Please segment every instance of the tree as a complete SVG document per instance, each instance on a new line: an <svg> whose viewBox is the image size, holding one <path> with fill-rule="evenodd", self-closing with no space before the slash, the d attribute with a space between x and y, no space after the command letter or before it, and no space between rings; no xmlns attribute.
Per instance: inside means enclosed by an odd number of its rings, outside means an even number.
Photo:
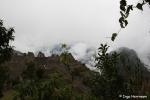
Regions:
<svg viewBox="0 0 150 100"><path fill-rule="evenodd" d="M37 68L36 71L36 76L38 79L42 79L44 75L45 71L44 68Z"/></svg>
<svg viewBox="0 0 150 100"><path fill-rule="evenodd" d="M93 84L94 84L92 89L94 94L96 95L103 100L118 100L118 97L120 93L123 93L123 81L121 81L121 77L118 75L117 68L116 63L117 65L117 61L119 54L115 53L117 52L109 53L107 52L109 47L109 46L106 45L108 44L101 44L101 45L98 50L99 50L98 52L98 56L96 58L96 62L97 60L96 66L100 71L100 73L95 75L95 77L93 81L94 81Z"/></svg>
<svg viewBox="0 0 150 100"><path fill-rule="evenodd" d="M45 79L41 81L36 81L36 82L29 79L30 80L22 80L19 84L14 87L14 88L16 92L15 96L14 94L13 100L71 100L72 96L72 92L70 87L69 86L65 84L64 79L57 73L55 73L50 75L49 79Z"/></svg>
<svg viewBox="0 0 150 100"><path fill-rule="evenodd" d="M8 70L9 69L5 66L0 65L0 97L2 97L3 96L2 91L4 87L4 84L7 80L9 76Z"/></svg>
<svg viewBox="0 0 150 100"><path fill-rule="evenodd" d="M13 32L14 34L14 29L12 28L7 29L3 26L3 22L4 21L0 20L0 64L4 63L4 62L9 60L11 56L13 48L14 47L10 46L9 42L10 43L11 40L12 42L14 39Z"/></svg>
<svg viewBox="0 0 150 100"><path fill-rule="evenodd" d="M60 56L60 61L66 66L72 77L72 81L73 79L73 77L72 72L70 66L71 60L70 56L71 58L70 54L71 55L68 51L68 48L66 44L62 44L62 52Z"/></svg>
<svg viewBox="0 0 150 100"><path fill-rule="evenodd" d="M22 74L23 78L24 79L28 79L35 80L36 78L36 70L34 62L29 62L28 64L27 62L27 67L26 68L23 72Z"/></svg>
<svg viewBox="0 0 150 100"><path fill-rule="evenodd" d="M41 79L42 79L43 75L44 75L45 71L43 68L35 66L35 63L31 61L32 62L28 62L26 65L26 69L23 71L22 75L23 79L33 80L35 81Z"/></svg>
<svg viewBox="0 0 150 100"><path fill-rule="evenodd" d="M14 40L14 35L13 37L14 30L15 29L11 28L8 29L3 26L3 22L4 21L0 20L0 97L2 96L2 92L3 86L5 82L7 79L7 68L2 65L3 63L9 60L10 60L12 54L13 48L9 43Z"/></svg>

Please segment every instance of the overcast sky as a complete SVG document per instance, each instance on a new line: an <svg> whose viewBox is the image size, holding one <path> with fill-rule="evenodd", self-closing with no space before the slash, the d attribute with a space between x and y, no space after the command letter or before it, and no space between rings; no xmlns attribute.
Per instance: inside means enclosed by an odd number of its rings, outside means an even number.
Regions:
<svg viewBox="0 0 150 100"><path fill-rule="evenodd" d="M119 9L119 0L0 0L0 19L4 20L5 25L8 27L13 26L15 30L15 40L13 44L16 48L16 49L24 52L29 51L35 51L43 47L51 47L56 44L61 43L84 43L93 46L97 48L100 43L104 43L106 42L110 44L112 48L120 47L121 46L125 46L130 48L135 49L139 52L144 51L150 51L150 44L149 46L150 40L150 10L148 6L145 6L143 12L136 10L133 11L129 17L129 24L126 29L122 30L118 36L114 44L112 44L109 38L113 32L117 32L120 28L118 20L120 16ZM131 3L131 1L134 3L138 0L127 0Z"/></svg>

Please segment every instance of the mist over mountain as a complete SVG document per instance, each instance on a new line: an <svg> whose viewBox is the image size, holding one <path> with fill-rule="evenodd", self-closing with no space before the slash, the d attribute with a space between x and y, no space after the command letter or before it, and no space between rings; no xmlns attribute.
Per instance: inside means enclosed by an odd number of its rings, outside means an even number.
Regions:
<svg viewBox="0 0 150 100"><path fill-rule="evenodd" d="M72 91L79 93L78 95L82 93L82 94L93 93L92 91L93 87L91 86L94 86L92 82L93 78L97 78L96 79L95 81L100 80L94 75L101 75L97 72L91 70L94 70L95 60L94 58L96 49L92 48L93 47L90 48L86 45L83 43L78 43L80 44L69 45L67 49L68 49L69 53L70 65L69 63L70 68L70 72L68 69L66 65L62 62L61 61L61 52L63 52L63 49L59 48L62 46L58 45L55 45L57 46L52 49L51 56L46 57L43 51L38 52L36 55L33 52L23 53L19 51L14 51L11 60L5 63L5 67L6 66L10 69L9 72L10 76L9 79L14 81L12 83L8 83L6 87L6 88L11 87L16 81L24 79L23 78L23 76L24 70L28 68L27 65L29 62L34 64L35 65L35 69L28 70L27 72L32 70L33 71L37 71L36 73L38 72L37 68L44 70L43 78L44 80L51 76L59 74L61 75L59 77L63 79L67 86L73 86ZM117 72L120 77L121 75L121 81L123 80L125 84L128 83L133 82L138 84L131 84L135 87L131 88L135 90L138 89L142 89L138 92L143 93L145 92L143 91L149 91L150 85L149 86L150 80L150 73L143 62L141 61L134 50L124 47L122 47L115 50L119 55L117 62ZM108 54L110 54L115 51L112 51ZM59 78L55 76L54 79L55 79ZM30 65L29 68L33 68ZM63 81L59 82L60 83ZM89 99L84 99L87 100Z"/></svg>
<svg viewBox="0 0 150 100"><path fill-rule="evenodd" d="M90 46L85 43L79 42L80 43L68 44L67 45L67 49L69 53L71 53L75 60L77 60L84 64L89 68L91 69L95 69L95 58L97 50L97 49L92 46ZM149 64L148 62L150 62L150 57L149 55L145 56L142 56L142 52L141 54L138 54L135 50L127 48L128 47L121 47L119 48L115 50L113 50L119 53L120 54L122 58L119 58L119 66L131 66L131 67L137 64L138 64L143 67L146 67L146 68L144 69L143 70L149 70ZM39 52L43 52L44 56L46 56L47 57L53 55L51 54L59 55L64 51L61 46L63 44L57 44L50 48L43 48L38 51L35 52L35 56L37 56ZM19 55L23 54L19 51L16 51L14 52L18 54ZM122 62L122 60L123 59L126 61ZM109 51L112 52L113 52L113 51Z"/></svg>
<svg viewBox="0 0 150 100"><path fill-rule="evenodd" d="M117 65L119 70L119 73L125 77L126 78L128 78L130 76L134 76L138 73L141 73L143 76L143 78L150 78L150 74L146 65L141 61L136 52L132 49L131 49L124 47L120 47L122 48L118 48L116 51L119 53L119 57Z"/></svg>
<svg viewBox="0 0 150 100"><path fill-rule="evenodd" d="M66 45L69 47L67 48L69 52L73 55L74 59L75 59L81 62L82 63L86 64L89 68L95 66L95 57L97 52L97 48L96 48L93 46L89 46L88 44L81 42L77 43ZM130 59L133 64L137 62L136 60L138 59L144 64L145 68L146 66L149 70L150 66L149 68L150 62L150 53L147 52L149 51L144 52L140 51L140 52L133 49L130 49L126 47L120 47L112 51L117 51L117 52L122 54L125 55L129 56ZM53 54L55 54L60 55L63 51L62 47L61 49L61 44L56 44L58 45L54 45L51 49L49 48L41 50L45 55L45 56L49 56ZM112 52L111 50L110 52Z"/></svg>
<svg viewBox="0 0 150 100"><path fill-rule="evenodd" d="M84 64L87 64L85 65L89 67L87 68L93 68L94 65L95 67L95 58L94 58L96 54L96 49L95 47L82 42L78 42L78 43L67 44L67 49L69 53L71 53L75 60L77 60ZM49 48L47 47L40 47L42 48L37 51L35 51L35 56L37 56L40 51L44 53L46 57L53 55L51 54L59 55L65 50L62 48L62 44L60 43L61 44L57 44Z"/></svg>

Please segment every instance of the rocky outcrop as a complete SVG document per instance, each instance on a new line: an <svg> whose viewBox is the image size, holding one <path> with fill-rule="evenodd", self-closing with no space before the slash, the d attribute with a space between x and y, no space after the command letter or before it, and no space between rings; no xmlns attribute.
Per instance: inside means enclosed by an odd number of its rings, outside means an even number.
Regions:
<svg viewBox="0 0 150 100"><path fill-rule="evenodd" d="M40 52L39 52L37 56L38 57L45 57L44 53Z"/></svg>

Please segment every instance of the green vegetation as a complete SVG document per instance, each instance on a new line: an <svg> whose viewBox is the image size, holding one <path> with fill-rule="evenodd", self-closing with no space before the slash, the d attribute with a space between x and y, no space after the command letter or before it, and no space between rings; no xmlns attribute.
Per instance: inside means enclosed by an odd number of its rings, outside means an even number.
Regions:
<svg viewBox="0 0 150 100"><path fill-rule="evenodd" d="M150 95L149 77L143 76L143 69L139 66L143 66L136 62L137 66L133 69L129 66L123 66L118 64L121 62L125 65L127 57L124 56L115 52L108 53L109 46L106 44L101 44L98 50L98 56L95 58L96 62L96 66L94 66L100 70L100 72L95 72L88 70L85 66L80 64L79 62L75 62L72 56L69 52L66 44L61 45L63 51L59 57L59 62L54 62L56 63L55 67L51 66L48 70L43 63L38 64L35 59L34 59L27 63L19 75L13 79L10 79L10 71L9 67L5 65L5 62L9 60L12 54L13 48L9 43L14 39L14 35L13 37L14 30L13 28L7 29L3 26L3 21L0 20L0 96L1 100L120 100L119 95L123 94L126 95L139 95L144 94L148 96ZM127 19L130 13L133 8L137 8L142 11L145 4L150 4L150 0L142 0L142 3L138 3L135 7L132 5L127 5L127 0L120 0L120 10L121 17L119 21L121 28L125 28L128 24ZM125 67L125 71L129 74L125 77L121 74L119 72L121 67ZM113 33L111 39L113 42L119 33ZM45 59L45 56L39 56L41 60ZM74 68L74 62L78 64ZM4 97L3 95L4 92Z"/></svg>
<svg viewBox="0 0 150 100"><path fill-rule="evenodd" d="M105 100L112 99L112 100L116 99L117 100L119 94L123 93L122 88L119 76L117 72L117 66L116 68L117 58L119 55L115 52L111 54L108 54L107 51L109 47L109 46L101 44L101 47L99 48L98 57L96 59L97 63L96 66L100 71L100 75L95 77L98 77L98 80L93 80L98 82L98 85L94 83L95 85L93 86L97 88L93 89L97 96L99 96ZM99 91L96 90L99 89Z"/></svg>
<svg viewBox="0 0 150 100"><path fill-rule="evenodd" d="M9 60L10 60L10 59L12 52L13 49L12 46L9 45L10 41L14 40L14 35L13 37L14 30L15 29L11 28L8 29L3 26L3 22L4 21L0 20L0 97L3 96L2 92L4 85L8 78L8 72L7 74L8 70L8 69L7 67L2 65L3 63Z"/></svg>
<svg viewBox="0 0 150 100"><path fill-rule="evenodd" d="M8 90L8 91L4 93L4 96L0 99L3 100L12 100L13 98L16 93L14 90Z"/></svg>
<svg viewBox="0 0 150 100"><path fill-rule="evenodd" d="M33 70L33 68L35 68L33 63L29 62L31 63L26 65L28 65L26 70L23 72L23 76L27 76L28 77L24 77L18 84L14 86L15 93L13 99L14 100L96 100L96 97L89 95L91 96L87 96L84 93L80 94L74 91L71 85L71 84L66 83L64 77L60 74L62 73L55 73L49 74L46 78L42 78L37 80L37 79L35 78L39 76L34 73L36 73L36 69ZM29 73L24 73L27 72ZM28 68L29 67L31 68Z"/></svg>
<svg viewBox="0 0 150 100"><path fill-rule="evenodd" d="M116 63L117 65L117 60L119 55L115 52L114 52L111 54L107 52L107 51L109 47L109 46L101 44L101 47L99 49L98 56L96 58L97 63L96 66L100 71L100 73L95 73L92 77L90 81L90 85L92 89L92 93L93 93L101 100L120 100L120 98L118 98L119 94L125 93L124 92L123 82L120 76L117 71L118 71L117 68Z"/></svg>

